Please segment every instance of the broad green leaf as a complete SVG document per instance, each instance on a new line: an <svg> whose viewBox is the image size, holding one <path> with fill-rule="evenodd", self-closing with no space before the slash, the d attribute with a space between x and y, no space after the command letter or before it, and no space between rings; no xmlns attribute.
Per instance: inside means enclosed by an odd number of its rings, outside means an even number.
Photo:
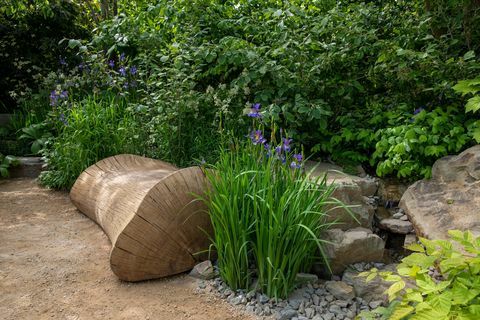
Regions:
<svg viewBox="0 0 480 320"><path fill-rule="evenodd" d="M402 280L399 281L391 285L386 291L389 297L389 301L391 301L395 298L397 293L402 290L405 286L405 282Z"/></svg>
<svg viewBox="0 0 480 320"><path fill-rule="evenodd" d="M480 304L475 304L477 305L470 305L468 308L470 313L478 317L477 319L480 319Z"/></svg>
<svg viewBox="0 0 480 320"><path fill-rule="evenodd" d="M433 309L428 309L426 308L420 311L419 312L417 307L417 312L408 320L447 320L450 318L449 317Z"/></svg>
<svg viewBox="0 0 480 320"><path fill-rule="evenodd" d="M474 96L468 100L466 105L465 106L465 112L477 112L480 108L480 96Z"/></svg>
<svg viewBox="0 0 480 320"><path fill-rule="evenodd" d="M453 286L451 291L452 295L452 303L455 305L462 305L466 304L476 297L480 292L479 290L471 289L470 289L466 286L465 285L458 282L456 282Z"/></svg>
<svg viewBox="0 0 480 320"><path fill-rule="evenodd" d="M452 294L450 291L446 291L438 295L435 295L427 301L432 306L434 310L444 315L447 315L450 311L452 304Z"/></svg>
<svg viewBox="0 0 480 320"><path fill-rule="evenodd" d="M470 133L477 143L480 143L480 128L476 128L472 130L471 129Z"/></svg>
<svg viewBox="0 0 480 320"><path fill-rule="evenodd" d="M466 52L463 57L465 61L466 60L469 60L475 58L475 52L473 50L469 50L471 51Z"/></svg>
<svg viewBox="0 0 480 320"><path fill-rule="evenodd" d="M405 295L405 299L409 301L418 302L418 303L423 302L423 297L421 293L420 292L412 291L413 292L409 292Z"/></svg>
<svg viewBox="0 0 480 320"><path fill-rule="evenodd" d="M417 277L416 282L417 285L421 290L424 294L428 294L437 291L437 287L435 283L429 276L423 275L421 275Z"/></svg>
<svg viewBox="0 0 480 320"><path fill-rule="evenodd" d="M421 244L415 243L413 243L405 247L407 249L414 252L419 252L423 253L425 252L425 248Z"/></svg>
<svg viewBox="0 0 480 320"><path fill-rule="evenodd" d="M465 80L460 81L452 88L456 91L463 94L464 95L470 93L475 93L479 91L480 91L480 77L479 79Z"/></svg>
<svg viewBox="0 0 480 320"><path fill-rule="evenodd" d="M398 305L394 310L389 319L392 320L399 320L403 319L409 315L414 311L414 308L410 306L406 305Z"/></svg>
<svg viewBox="0 0 480 320"><path fill-rule="evenodd" d="M392 275L388 275L384 277L384 280L390 282L394 282L402 280L402 278L400 276L391 274Z"/></svg>
<svg viewBox="0 0 480 320"><path fill-rule="evenodd" d="M376 278L377 274L378 273L372 273L368 275L365 281L368 283L369 282Z"/></svg>
<svg viewBox="0 0 480 320"><path fill-rule="evenodd" d="M450 271L450 270L455 268L459 268L464 269L462 268L466 267L465 258L462 256L461 256L454 257L443 260L440 263L440 267L443 273Z"/></svg>
<svg viewBox="0 0 480 320"><path fill-rule="evenodd" d="M68 42L68 47L73 49L74 48L81 45L81 42L79 40L75 39L70 39Z"/></svg>

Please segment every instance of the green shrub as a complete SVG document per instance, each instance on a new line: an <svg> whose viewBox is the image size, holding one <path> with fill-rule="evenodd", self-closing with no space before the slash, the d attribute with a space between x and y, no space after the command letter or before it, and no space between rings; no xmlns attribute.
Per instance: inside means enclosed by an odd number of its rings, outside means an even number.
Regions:
<svg viewBox="0 0 480 320"><path fill-rule="evenodd" d="M476 54L480 48L474 40L478 38L478 10L462 11L462 7L442 2L426 9L417 2L397 1L340 2L296 1L228 1L202 0L173 2L161 0L137 15L121 15L101 25L92 42L93 47L112 52L127 51L145 75L141 80L144 93L137 104L146 110L149 143L163 154L151 155L187 163L190 157L208 153L195 139L195 125L200 125L205 136L200 143L214 141L218 126L243 132L247 125L240 116L244 107L255 101L262 103L270 120L278 126L290 128L291 135L305 146L307 153L331 157L336 161L368 164L383 134L403 138L405 122L417 108L423 108L428 112L440 109L456 118L445 123L459 140L463 140L463 132L471 130L463 125L463 116L448 109L461 103L461 99L452 89L454 82L477 74L480 67ZM412 179L429 175L429 168L440 154L438 143L429 141L429 155L423 152L411 153L392 164L392 155L380 147L371 165L375 168L380 164L379 174L389 174ZM469 133L463 149L474 142ZM418 168L410 168L408 161L418 162ZM445 30L438 27L439 20L445 22ZM175 113L177 121L168 121Z"/></svg>
<svg viewBox="0 0 480 320"><path fill-rule="evenodd" d="M52 0L54 1L13 1L3 2L0 8L0 58L1 62L0 67L0 100L5 107L0 106L0 113L4 112L13 113L21 102L37 91L42 78L52 71L69 69L72 65L71 55L66 51L64 46L59 46L58 42L63 38L88 38L92 26L88 21L89 15L80 4L85 1Z"/></svg>
<svg viewBox="0 0 480 320"><path fill-rule="evenodd" d="M471 117L476 121L470 121L469 130L472 136L478 144L480 141L480 120L478 117L478 112L480 109L480 77L475 79L467 80L460 81L452 88L457 92L463 95L470 95L465 106L465 111L467 114L470 112L475 115Z"/></svg>
<svg viewBox="0 0 480 320"><path fill-rule="evenodd" d="M27 141L30 146L31 154L35 155L39 154L44 147L46 143L53 135L48 131L47 125L44 123L39 123L23 128L22 129L22 134L19 138L19 140L23 140Z"/></svg>
<svg viewBox="0 0 480 320"><path fill-rule="evenodd" d="M5 178L9 176L9 168L10 168L19 164L19 161L14 157L9 155L5 156L4 155L0 153L0 177L4 177Z"/></svg>
<svg viewBox="0 0 480 320"><path fill-rule="evenodd" d="M372 156L372 163L378 162L376 171L378 175L383 176L396 172L398 177L407 178L422 178L431 176L431 167L436 159L451 154L455 154L471 145L473 140L469 129L475 120L467 118L463 112L454 107L448 107L445 111L441 108L437 108L430 112L418 108L414 114L401 125L378 130L376 134L378 138L375 151Z"/></svg>
<svg viewBox="0 0 480 320"><path fill-rule="evenodd" d="M142 148L136 132L138 128L134 113L120 100L109 98L102 98L89 97L79 102L72 102L71 106L64 110L58 110L55 117L58 135L46 143L46 148L43 152L49 170L41 173L40 181L47 186L55 188L70 188L80 173L89 166L106 157L122 153L136 153L137 148Z"/></svg>
<svg viewBox="0 0 480 320"><path fill-rule="evenodd" d="M367 282L379 275L387 281L394 282L387 291L390 303L388 308L378 308L371 314L363 313L358 316L373 320L375 313L383 319L396 320L409 319L413 320L428 319L436 320L445 319L472 320L480 318L480 237L474 237L472 232L449 231L450 238L454 241L420 239L421 244L411 244L408 249L416 252L403 259L397 267L397 272L379 272L375 268L359 275L367 277Z"/></svg>
<svg viewBox="0 0 480 320"><path fill-rule="evenodd" d="M212 187L204 200L209 209L214 232L213 242L218 256L218 265L222 279L233 289L248 289L254 276L258 277L258 288L269 296L277 298L285 298L294 289L296 273L309 271L317 251L323 252L321 234L332 224L327 222L327 210L326 205L339 202L330 198L334 187L326 184L326 179L309 180L301 168L302 155L293 153L290 148L290 139L283 138L279 146L271 146L267 144L260 130L254 130L250 135L251 142L246 143L235 140L221 152L219 161L206 173ZM256 275L252 275L251 265L255 266ZM323 253L321 258L325 260Z"/></svg>
<svg viewBox="0 0 480 320"><path fill-rule="evenodd" d="M73 39L61 43L73 50L57 74L47 76L48 90L68 90L70 100L77 101L91 94L113 94L126 98L141 119L142 127L138 133L145 143L143 154L173 162L181 166L189 165L198 157L214 162L218 154L212 151L219 142L217 133L223 129L234 130L238 136L249 126L241 117L243 109L254 101L263 103L265 112L273 125L290 128L290 134L305 147L306 154L325 157L348 164L362 163L380 175L394 175L409 179L429 176L430 168L436 159L444 154L461 151L480 139L480 122L466 121L459 107L464 100L451 89L457 81L477 76L480 66L477 53L480 49L479 7L475 2L439 1L425 5L418 1L282 1L157 0L153 2L118 3L122 12L113 18L99 23L93 34L90 42ZM424 119L410 123L413 111L422 107L427 114ZM413 129L431 135L419 142L408 133ZM420 150L406 148L399 139L407 139L409 145L418 146ZM136 77L128 72L132 66L139 69ZM441 117L442 127L435 124L434 117ZM122 67L128 76L120 76ZM436 135L445 135L445 139L437 139ZM394 151L405 148L400 155Z"/></svg>

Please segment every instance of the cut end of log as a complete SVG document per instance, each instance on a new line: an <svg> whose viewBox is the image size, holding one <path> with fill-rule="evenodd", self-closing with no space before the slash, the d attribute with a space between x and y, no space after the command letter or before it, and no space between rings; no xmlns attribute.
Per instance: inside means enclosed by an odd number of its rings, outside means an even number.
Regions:
<svg viewBox="0 0 480 320"><path fill-rule="evenodd" d="M100 225L112 243L110 262L112 270L120 279L128 281L137 281L164 277L188 271L199 261L205 258L210 243L209 236L212 230L205 204L198 200L195 195L203 195L207 182L204 174L198 166L181 169L165 162L133 155L117 155L100 161L88 168L79 176L70 193L71 199L78 209Z"/></svg>

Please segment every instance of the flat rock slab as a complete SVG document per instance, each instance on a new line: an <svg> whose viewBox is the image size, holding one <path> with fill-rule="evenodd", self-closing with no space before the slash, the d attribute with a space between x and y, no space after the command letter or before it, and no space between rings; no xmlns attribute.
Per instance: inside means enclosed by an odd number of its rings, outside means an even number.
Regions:
<svg viewBox="0 0 480 320"><path fill-rule="evenodd" d="M44 163L40 157L15 157L19 161L19 165L11 167L9 170L9 178L37 178L44 169Z"/></svg>
<svg viewBox="0 0 480 320"><path fill-rule="evenodd" d="M411 222L398 219L390 218L388 219L384 219L380 221L379 226L382 229L398 234L407 234L413 231L413 226Z"/></svg>
<svg viewBox="0 0 480 320"><path fill-rule="evenodd" d="M400 206L405 212L412 223L417 235L432 239L440 238L444 239L448 237L447 231L454 229L472 231L475 235L480 235L480 144L468 149L456 156L448 156L436 161L432 169L432 179L418 181L407 189L400 202Z"/></svg>

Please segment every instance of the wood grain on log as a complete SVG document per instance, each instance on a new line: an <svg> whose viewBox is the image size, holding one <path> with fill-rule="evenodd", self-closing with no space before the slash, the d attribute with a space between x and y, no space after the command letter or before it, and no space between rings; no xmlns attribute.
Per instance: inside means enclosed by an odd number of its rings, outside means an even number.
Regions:
<svg viewBox="0 0 480 320"><path fill-rule="evenodd" d="M206 186L206 180L203 172L198 166L181 169L165 162L133 155L117 155L100 161L86 169L79 177L72 188L70 195L72 201L78 209L100 225L112 243L110 262L112 270L120 279L128 281L137 281L168 276L187 271L206 255L198 254L207 250L209 245L208 234L211 234L211 224L203 202L196 200L194 194L203 194Z"/></svg>

